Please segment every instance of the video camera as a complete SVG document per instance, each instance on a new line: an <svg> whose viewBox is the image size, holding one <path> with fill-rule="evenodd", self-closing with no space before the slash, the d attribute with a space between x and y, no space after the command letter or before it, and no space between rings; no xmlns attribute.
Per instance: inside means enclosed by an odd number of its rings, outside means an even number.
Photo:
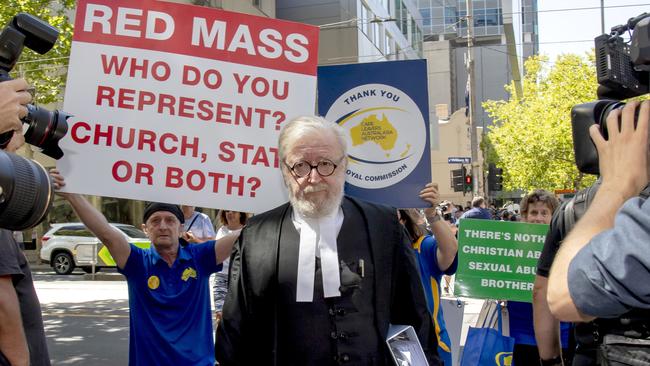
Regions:
<svg viewBox="0 0 650 366"><path fill-rule="evenodd" d="M0 151L0 228L15 230L22 230L35 226L44 219L50 207L54 195L53 187L46 169L38 163L8 152ZM0 33L0 83L12 79L8 76L18 60L25 46L41 54L47 53L54 45L59 35L58 30L40 19L29 14L19 12ZM50 111L43 108L30 104L27 105L28 113L23 119L25 142L41 149L42 153L58 160L64 155L58 145L58 141L68 132L67 119L70 115L62 111ZM4 150L13 136L14 130L0 134L0 149Z"/></svg>
<svg viewBox="0 0 650 366"><path fill-rule="evenodd" d="M599 170L597 150L590 137L588 130L591 125L598 124L602 135L607 139L606 117L613 110L621 108L626 104L619 100L643 95L649 93L650 75L650 13L644 13L636 17L629 19L627 23L613 27L610 34L604 34L595 38L595 46L597 77L599 85L597 93L599 100L574 106L571 112L572 128L576 166L580 172L588 174L599 174ZM631 37L629 43L625 42L621 35L631 32Z"/></svg>

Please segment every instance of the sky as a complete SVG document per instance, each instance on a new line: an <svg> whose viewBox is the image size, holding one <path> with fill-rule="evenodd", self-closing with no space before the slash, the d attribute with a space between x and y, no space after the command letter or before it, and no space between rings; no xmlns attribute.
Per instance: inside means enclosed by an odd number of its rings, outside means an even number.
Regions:
<svg viewBox="0 0 650 366"><path fill-rule="evenodd" d="M591 50L594 44L592 39L601 34L601 0L538 0L539 41L540 53L548 55L551 61L555 60L558 55L565 53L575 53L582 54ZM605 14L605 29L608 34L611 27L625 23L629 18L634 17L644 12L650 13L650 0L604 0Z"/></svg>

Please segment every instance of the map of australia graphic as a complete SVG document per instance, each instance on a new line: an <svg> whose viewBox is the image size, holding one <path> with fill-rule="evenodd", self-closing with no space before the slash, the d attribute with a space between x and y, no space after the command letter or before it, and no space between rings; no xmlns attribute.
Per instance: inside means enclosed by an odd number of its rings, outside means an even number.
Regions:
<svg viewBox="0 0 650 366"><path fill-rule="evenodd" d="M395 128L384 114L382 114L382 120L378 119L376 114L372 114L362 120L360 124L350 129L350 134L353 146L357 146L369 142L377 144L382 150L387 152L386 156L390 155L389 153L395 146L398 136L397 130Z"/></svg>

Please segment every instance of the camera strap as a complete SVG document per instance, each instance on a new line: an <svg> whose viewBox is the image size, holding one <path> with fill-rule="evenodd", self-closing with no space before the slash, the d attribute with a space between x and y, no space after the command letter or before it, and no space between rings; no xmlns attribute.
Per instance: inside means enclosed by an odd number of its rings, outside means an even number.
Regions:
<svg viewBox="0 0 650 366"><path fill-rule="evenodd" d="M649 182L644 189L640 192L639 197L643 198L644 199L648 199L649 196L650 198L650 182Z"/></svg>
<svg viewBox="0 0 650 366"><path fill-rule="evenodd" d="M200 215L197 213L194 217L194 218L191 222L186 231L190 231L191 228Z"/></svg>
<svg viewBox="0 0 650 366"><path fill-rule="evenodd" d="M574 227L576 222L582 217L589 207L603 180L599 177L594 184L589 187L578 192L573 199L570 200L565 206L563 210L563 222L561 227L562 231L561 237L565 238L569 231Z"/></svg>

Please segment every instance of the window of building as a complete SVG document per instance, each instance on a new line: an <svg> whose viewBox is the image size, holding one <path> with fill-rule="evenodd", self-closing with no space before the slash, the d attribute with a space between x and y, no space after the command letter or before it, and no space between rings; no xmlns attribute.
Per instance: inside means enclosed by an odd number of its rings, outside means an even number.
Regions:
<svg viewBox="0 0 650 366"><path fill-rule="evenodd" d="M382 47L383 43L383 29L380 24L381 23L375 22L373 22L372 25L373 31L372 35L373 33L372 41L375 45L381 51L383 51Z"/></svg>
<svg viewBox="0 0 650 366"><path fill-rule="evenodd" d="M405 36L409 35L408 34L408 19L410 16L404 3L400 1L400 12L399 25L400 29Z"/></svg>
<svg viewBox="0 0 650 366"><path fill-rule="evenodd" d="M485 21L486 25L491 26L503 25L502 13L502 9L487 8L485 12Z"/></svg>
<svg viewBox="0 0 650 366"><path fill-rule="evenodd" d="M481 26L485 26L486 24L486 16L485 9L483 8L474 8L473 10L474 22L474 26L478 27Z"/></svg>
<svg viewBox="0 0 650 366"><path fill-rule="evenodd" d="M382 7L388 12L390 11L389 6L389 0L381 0L380 2Z"/></svg>
<svg viewBox="0 0 650 366"><path fill-rule="evenodd" d="M431 14L432 9L430 8L421 8L419 10L422 16L424 26L428 26L432 25L432 12Z"/></svg>
<svg viewBox="0 0 650 366"><path fill-rule="evenodd" d="M361 23L360 25L363 32L371 39L372 33L372 22L371 24L372 16L371 18L372 13L368 7L363 3L361 3L361 17L360 21Z"/></svg>
<svg viewBox="0 0 650 366"><path fill-rule="evenodd" d="M261 5L262 1L263 0L252 0L252 5L256 7L261 8L262 4Z"/></svg>
<svg viewBox="0 0 650 366"><path fill-rule="evenodd" d="M467 14L466 10L462 10L458 12L459 20L458 24L458 28L466 28L467 26L467 20L466 18Z"/></svg>
<svg viewBox="0 0 650 366"><path fill-rule="evenodd" d="M447 6L449 7L445 7L445 26L448 28L453 27L458 21L458 17L457 8L454 6Z"/></svg>
<svg viewBox="0 0 650 366"><path fill-rule="evenodd" d="M411 45L414 51L421 55L422 51L422 32L417 26L415 19L411 18L411 37L410 39Z"/></svg>
<svg viewBox="0 0 650 366"><path fill-rule="evenodd" d="M473 5L474 31L475 35L493 35L498 34L502 31L503 19L501 0L474 0L472 4ZM465 3L463 0L458 3L458 12L457 16L458 28L466 28L467 26L466 21L462 20L467 15Z"/></svg>

